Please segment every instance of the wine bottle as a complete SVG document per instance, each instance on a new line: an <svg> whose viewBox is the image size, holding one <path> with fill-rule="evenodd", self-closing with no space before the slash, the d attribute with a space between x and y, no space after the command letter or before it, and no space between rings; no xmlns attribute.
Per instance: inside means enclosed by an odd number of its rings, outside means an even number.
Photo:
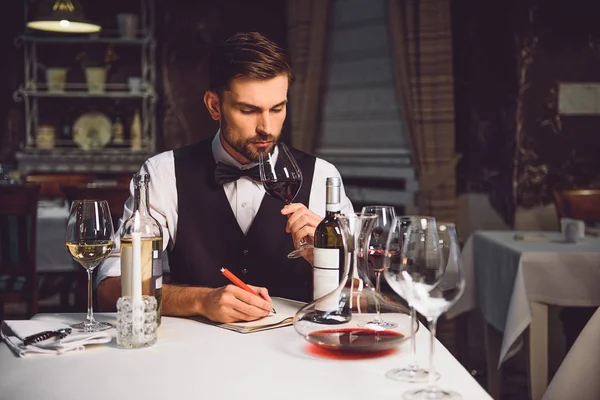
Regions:
<svg viewBox="0 0 600 400"><path fill-rule="evenodd" d="M136 110L131 124L130 131L131 151L138 151L142 150L142 128L141 119L139 111L140 110Z"/></svg>
<svg viewBox="0 0 600 400"><path fill-rule="evenodd" d="M132 216L123 223L120 232L120 243L122 296L130 296L132 261L132 232L141 232L141 255L142 277L142 294L155 297L157 301L157 322L160 326L162 305L162 279L163 275L162 264L163 241L162 228L156 219L151 215L149 207L149 197L148 186L150 179L149 174L134 174L134 207Z"/></svg>
<svg viewBox="0 0 600 400"><path fill-rule="evenodd" d="M328 177L326 183L326 215L316 228L314 236L313 269L313 300L323 297L339 288L344 274L344 247L342 233L336 217L341 211L340 193L341 181L340 177ZM338 299L334 296L324 299L316 305L315 322L323 321L329 323L336 321L344 324L350 315L350 309L338 309ZM327 313L330 318L318 318L321 313ZM339 318L331 318L331 314L339 314Z"/></svg>
<svg viewBox="0 0 600 400"><path fill-rule="evenodd" d="M64 147L72 145L72 111L68 110L67 112L62 114L59 122L60 128L59 139L62 147Z"/></svg>
<svg viewBox="0 0 600 400"><path fill-rule="evenodd" d="M125 136L125 125L120 104L120 99L116 99L112 117L112 143L116 145L120 145L124 144Z"/></svg>

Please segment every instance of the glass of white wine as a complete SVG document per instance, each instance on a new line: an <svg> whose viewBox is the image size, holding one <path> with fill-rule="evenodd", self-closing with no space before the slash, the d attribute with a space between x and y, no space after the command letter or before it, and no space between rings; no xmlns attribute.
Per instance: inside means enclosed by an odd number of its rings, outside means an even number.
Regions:
<svg viewBox="0 0 600 400"><path fill-rule="evenodd" d="M67 249L76 262L86 269L88 277L88 308L86 320L70 326L75 329L86 332L94 332L101 331L111 328L111 324L94 320L92 300L92 272L111 252L114 246L113 237L114 233L111 215L108 203L104 200L75 200L72 204L66 230L65 240Z"/></svg>

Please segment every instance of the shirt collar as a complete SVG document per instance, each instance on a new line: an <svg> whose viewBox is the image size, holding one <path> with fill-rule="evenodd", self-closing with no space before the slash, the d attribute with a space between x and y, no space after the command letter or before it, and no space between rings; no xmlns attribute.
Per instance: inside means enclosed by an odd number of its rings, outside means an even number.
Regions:
<svg viewBox="0 0 600 400"><path fill-rule="evenodd" d="M213 139L212 144L212 152L216 163L221 162L240 169L249 169L258 165L258 162L253 162L243 165L233 158L224 148L220 138L221 135L220 128ZM275 147L274 152L274 157L277 157L278 149L279 148Z"/></svg>

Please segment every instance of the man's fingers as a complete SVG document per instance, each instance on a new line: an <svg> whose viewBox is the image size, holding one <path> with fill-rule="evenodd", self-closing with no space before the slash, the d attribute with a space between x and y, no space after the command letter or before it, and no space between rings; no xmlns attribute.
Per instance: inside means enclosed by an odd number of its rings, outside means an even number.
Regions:
<svg viewBox="0 0 600 400"><path fill-rule="evenodd" d="M234 289L233 293L236 298L237 302L233 303L233 308L243 312L250 315L256 315L257 312L259 316L263 316L265 311L269 312L272 308L272 302L267 300L261 296L257 296L242 289L234 286L235 291ZM238 303L243 303L253 308L255 311L250 311L246 308L244 308ZM257 292L259 295L261 294Z"/></svg>
<svg viewBox="0 0 600 400"><path fill-rule="evenodd" d="M270 297L267 289L263 287L259 287L250 285L249 286L253 289L264 299L272 304L272 300L271 297Z"/></svg>
<svg viewBox="0 0 600 400"><path fill-rule="evenodd" d="M315 227L321 222L322 218L308 210L302 210L295 213L290 216L287 222L286 226L286 230L288 233L292 233L307 225Z"/></svg>
<svg viewBox="0 0 600 400"><path fill-rule="evenodd" d="M307 238L306 242L310 242L311 241L307 239L311 239L315 237L314 236L315 228L307 225L292 234L293 240L295 244L298 244L303 238Z"/></svg>
<svg viewBox="0 0 600 400"><path fill-rule="evenodd" d="M302 208L307 208L301 203L293 203L283 207L283 209L281 211L282 214L285 215L291 214L297 211Z"/></svg>

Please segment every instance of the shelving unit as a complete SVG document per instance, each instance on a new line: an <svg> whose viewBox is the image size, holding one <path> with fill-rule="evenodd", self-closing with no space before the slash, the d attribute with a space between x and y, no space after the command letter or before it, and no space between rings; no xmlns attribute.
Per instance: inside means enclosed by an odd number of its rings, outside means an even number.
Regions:
<svg viewBox="0 0 600 400"><path fill-rule="evenodd" d="M13 100L24 103L25 131L23 149L16 154L21 174L37 173L74 172L82 173L89 172L135 172L144 160L155 153L156 145L156 115L155 110L158 97L156 93L156 78L154 10L154 0L140 0L139 29L138 38L120 38L117 32L102 31L98 34L85 36L77 35L50 36L46 34L40 35L35 31L25 28L28 19L31 0L24 0L24 33L15 39L15 44L23 48L24 64L24 81L14 93ZM76 146L66 147L60 140L56 140L55 148L50 150L38 149L36 143L36 135L39 123L39 112L44 102L67 98L80 99L127 99L139 102L142 138L141 150L134 151L129 148L106 148L91 150L84 150ZM127 83L106 83L103 93L88 93L86 83L67 83L63 92L49 91L47 83L36 80L39 65L38 54L39 45L67 45L78 44L104 44L114 46L134 46L140 48L140 68L139 75L142 81L140 92L131 92Z"/></svg>

